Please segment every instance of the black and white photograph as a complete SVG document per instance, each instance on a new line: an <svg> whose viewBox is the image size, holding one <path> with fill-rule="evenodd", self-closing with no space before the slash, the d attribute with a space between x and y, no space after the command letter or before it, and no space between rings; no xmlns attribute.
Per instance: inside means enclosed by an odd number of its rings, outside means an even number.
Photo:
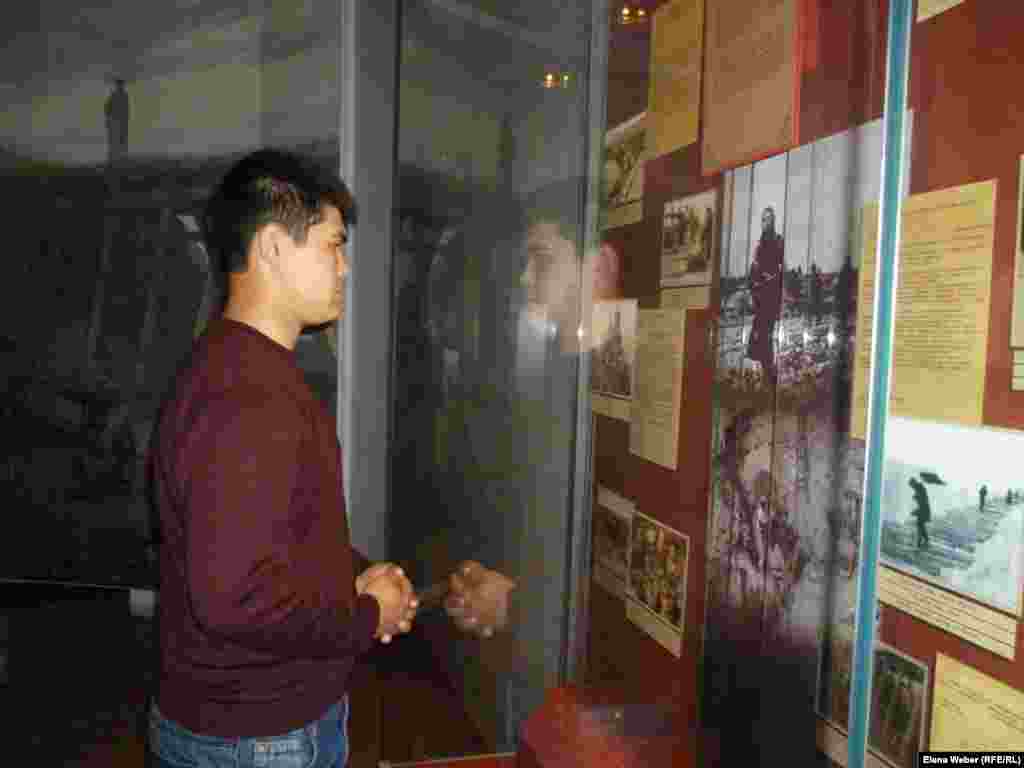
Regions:
<svg viewBox="0 0 1024 768"><path fill-rule="evenodd" d="M667 201L663 207L661 248L661 288L711 284L715 250L719 227L719 194L717 188L699 194Z"/></svg>
<svg viewBox="0 0 1024 768"><path fill-rule="evenodd" d="M614 301L596 302L593 307L592 321L593 347L591 355L592 374L591 379L591 388L594 393L614 398L629 400L633 397L635 386L635 364L638 303L635 299Z"/></svg>
<svg viewBox="0 0 1024 768"><path fill-rule="evenodd" d="M608 488L602 486L597 489L597 497L592 524L593 536L593 577L596 582L611 593L620 597L624 595L628 572L632 522L635 510L631 502Z"/></svg>
<svg viewBox="0 0 1024 768"><path fill-rule="evenodd" d="M1024 453L1024 433L1010 430L957 425L895 417L890 419L886 432L886 457L883 483L881 563L1019 617L1021 609L1021 559L1024 546L1024 473L1019 460Z"/></svg>
<svg viewBox="0 0 1024 768"><path fill-rule="evenodd" d="M917 754L925 745L924 739L929 671L926 665L884 644L879 644L874 653L871 692L868 743L870 749L898 768L913 768L918 765Z"/></svg>
<svg viewBox="0 0 1024 768"><path fill-rule="evenodd" d="M881 193L882 122L873 121L727 173L723 184L722 229L719 251L720 318L717 341L716 393L718 406L708 558L707 682L710 717L725 724L737 709L763 707L765 698L740 681L758 674L757 690L770 690L773 708L783 699L791 712L813 709L845 727L851 656L850 631L857 575L863 476L863 442L851 437L849 404L856 325L856 309L864 208ZM750 660L767 652L779 661L767 671ZM766 724L758 739L769 739L773 727Z"/></svg>
<svg viewBox="0 0 1024 768"><path fill-rule="evenodd" d="M608 229L638 222L642 217L642 201L644 178L644 163L647 156L646 111L612 128L606 134L602 196L603 229Z"/></svg>

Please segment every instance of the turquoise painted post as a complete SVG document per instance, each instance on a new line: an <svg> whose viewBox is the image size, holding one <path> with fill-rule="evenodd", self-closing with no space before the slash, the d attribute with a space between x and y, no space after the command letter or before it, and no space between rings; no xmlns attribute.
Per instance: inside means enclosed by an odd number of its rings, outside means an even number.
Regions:
<svg viewBox="0 0 1024 768"><path fill-rule="evenodd" d="M855 637L849 712L848 768L863 768L866 755L873 652L875 643L878 563L881 522L880 507L890 386L890 375L900 222L903 185L906 100L912 3L908 0L890 0L882 178L873 334L871 377L869 396L864 497Z"/></svg>

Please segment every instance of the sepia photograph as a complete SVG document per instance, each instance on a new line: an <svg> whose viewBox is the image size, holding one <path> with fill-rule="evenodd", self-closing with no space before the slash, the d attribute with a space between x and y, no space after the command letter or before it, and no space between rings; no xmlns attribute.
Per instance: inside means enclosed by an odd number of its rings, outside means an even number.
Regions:
<svg viewBox="0 0 1024 768"><path fill-rule="evenodd" d="M662 259L661 286L665 288L707 284L711 283L713 260L715 256L716 234L718 227L718 190L714 189L695 195L668 201L663 207L661 249Z"/></svg>
<svg viewBox="0 0 1024 768"><path fill-rule="evenodd" d="M884 471L881 559L884 564L1014 615L1020 615L1020 590L1022 543L1024 539L1024 474L1018 458L1024 453L1024 434L1016 431L946 424L895 417L890 420L887 430L887 452Z"/></svg>
<svg viewBox="0 0 1024 768"><path fill-rule="evenodd" d="M851 689L853 652L854 618L851 614L846 620L830 628L828 635L820 647L818 659L819 665L816 698L816 713L847 733L849 726L849 700Z"/></svg>
<svg viewBox="0 0 1024 768"><path fill-rule="evenodd" d="M599 487L592 521L593 539L594 580L606 589L618 596L624 595L627 577L631 536L631 528L634 512L632 503L607 488Z"/></svg>
<svg viewBox="0 0 1024 768"><path fill-rule="evenodd" d="M868 741L869 748L899 768L914 768L917 764L917 753L924 745L924 728L928 682L928 669L926 665L881 643L874 654Z"/></svg>
<svg viewBox="0 0 1024 768"><path fill-rule="evenodd" d="M609 130L606 135L604 158L604 171L602 179L602 208L603 216L602 229L613 228L640 221L642 217L642 198L644 178L644 162L646 158L646 111Z"/></svg>
<svg viewBox="0 0 1024 768"><path fill-rule="evenodd" d="M634 368L636 348L637 316L637 300L621 300L617 301L596 302L593 306L592 319L593 349L591 355L591 388L594 393L620 399L631 399L634 392Z"/></svg>

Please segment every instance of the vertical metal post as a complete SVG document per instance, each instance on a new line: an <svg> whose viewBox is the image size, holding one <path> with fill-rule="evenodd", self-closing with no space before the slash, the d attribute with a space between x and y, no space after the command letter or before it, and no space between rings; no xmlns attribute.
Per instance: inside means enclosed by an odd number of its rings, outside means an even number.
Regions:
<svg viewBox="0 0 1024 768"><path fill-rule="evenodd" d="M580 682L585 671L588 626L591 536L592 465L593 420L590 397L590 351L582 342L578 362L573 484L570 502L571 508L567 578L567 607L562 678L568 682ZM592 311L591 279L590 266L600 247L600 193L606 121L606 97L608 76L609 0L594 0L591 6L590 40L587 60L586 145L581 246L584 256L579 274L581 302L579 308L580 340L588 338Z"/></svg>
<svg viewBox="0 0 1024 768"><path fill-rule="evenodd" d="M900 237L905 146L905 125L912 2L908 0L890 0L882 168L882 192L879 215L879 234L876 264L873 331L864 488L864 513L860 546L857 608L851 693L848 750L848 768L863 768L865 761L871 690L872 659L875 642L878 564L881 524L880 508L885 454L885 432L889 413L890 373L898 266L897 259Z"/></svg>

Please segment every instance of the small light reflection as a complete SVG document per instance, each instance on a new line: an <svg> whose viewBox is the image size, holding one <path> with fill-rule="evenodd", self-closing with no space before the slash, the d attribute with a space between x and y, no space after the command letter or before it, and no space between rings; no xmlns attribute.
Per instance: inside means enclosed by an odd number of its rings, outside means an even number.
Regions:
<svg viewBox="0 0 1024 768"><path fill-rule="evenodd" d="M830 329L827 335L827 343L829 347L834 345L836 341L836 335L833 329Z"/></svg>
<svg viewBox="0 0 1024 768"><path fill-rule="evenodd" d="M564 89L569 87L571 77L569 73L560 73L556 71L547 71L541 83L542 87L546 89L555 89L559 88Z"/></svg>
<svg viewBox="0 0 1024 768"><path fill-rule="evenodd" d="M618 20L621 25L628 25L644 21L647 15L647 11L643 8L632 8L627 4L622 7L618 15Z"/></svg>

